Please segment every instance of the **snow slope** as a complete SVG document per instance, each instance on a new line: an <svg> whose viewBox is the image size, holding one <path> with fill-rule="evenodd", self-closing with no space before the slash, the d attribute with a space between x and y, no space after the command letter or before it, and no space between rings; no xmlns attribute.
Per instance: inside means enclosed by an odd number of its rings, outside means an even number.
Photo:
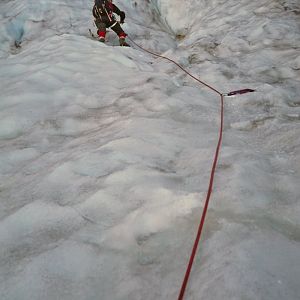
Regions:
<svg viewBox="0 0 300 300"><path fill-rule="evenodd" d="M91 18L92 1L72 0L42 1L20 0L0 1L0 265L0 298L4 300L69 299L133 300L138 299L177 299L203 205L219 126L219 99L215 94L194 82L173 65L133 48L109 47L117 44L117 38L112 32L108 32L108 46L89 39L88 28L94 29ZM186 0L116 1L116 5L126 11L127 21L123 29L140 45L173 58L197 76L225 92L246 87L258 89L256 93L226 99L224 139L212 198L199 251L192 273L185 299L284 299L295 300L300 298L300 190L299 186L300 154L300 84L300 7L297 1L264 0L260 1Z"/></svg>

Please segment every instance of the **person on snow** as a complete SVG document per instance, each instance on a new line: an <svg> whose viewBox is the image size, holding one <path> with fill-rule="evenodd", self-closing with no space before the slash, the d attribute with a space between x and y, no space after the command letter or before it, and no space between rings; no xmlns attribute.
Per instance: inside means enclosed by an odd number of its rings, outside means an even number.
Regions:
<svg viewBox="0 0 300 300"><path fill-rule="evenodd" d="M121 11L116 5L112 3L112 0L95 0L95 4L94 4L92 12L95 19L95 24L98 28L97 33L101 42L105 42L106 28L110 28L119 36L119 40L120 46L130 46L126 43L125 39L127 35L126 34L121 27L119 23L123 24L125 19L125 12ZM114 14L117 14L120 18L120 23L115 18Z"/></svg>

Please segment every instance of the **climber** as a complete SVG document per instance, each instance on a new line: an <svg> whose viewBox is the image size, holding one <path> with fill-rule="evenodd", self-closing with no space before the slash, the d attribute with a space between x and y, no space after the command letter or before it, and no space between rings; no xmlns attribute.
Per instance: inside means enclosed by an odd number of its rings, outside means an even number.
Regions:
<svg viewBox="0 0 300 300"><path fill-rule="evenodd" d="M112 3L112 0L96 0L92 11L95 19L94 22L98 29L97 33L99 37L99 41L105 42L106 30L107 28L111 28L119 37L120 46L130 46L126 43L125 39L127 35L126 34L121 27L120 24L123 24L125 19L125 12L121 11L116 5ZM120 22L117 21L114 14L117 14L120 18Z"/></svg>

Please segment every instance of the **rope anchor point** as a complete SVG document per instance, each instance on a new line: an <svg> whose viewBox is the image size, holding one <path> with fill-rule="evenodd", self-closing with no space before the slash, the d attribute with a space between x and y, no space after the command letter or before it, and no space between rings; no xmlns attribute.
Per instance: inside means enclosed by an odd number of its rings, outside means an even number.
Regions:
<svg viewBox="0 0 300 300"><path fill-rule="evenodd" d="M256 92L255 91L254 89L250 89L246 88L248 89L244 89L233 91L228 93L222 94L223 96L228 97L232 96L239 95L252 92Z"/></svg>

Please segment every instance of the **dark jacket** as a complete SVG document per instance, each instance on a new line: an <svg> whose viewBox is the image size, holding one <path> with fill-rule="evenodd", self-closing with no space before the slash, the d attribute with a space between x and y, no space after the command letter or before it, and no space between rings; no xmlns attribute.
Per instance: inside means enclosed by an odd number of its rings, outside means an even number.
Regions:
<svg viewBox="0 0 300 300"><path fill-rule="evenodd" d="M111 23L116 20L113 14L114 13L120 16L122 16L123 11L122 13L120 10L116 5L111 2L107 0L96 0L93 9L93 15L95 19L99 19L105 23Z"/></svg>

